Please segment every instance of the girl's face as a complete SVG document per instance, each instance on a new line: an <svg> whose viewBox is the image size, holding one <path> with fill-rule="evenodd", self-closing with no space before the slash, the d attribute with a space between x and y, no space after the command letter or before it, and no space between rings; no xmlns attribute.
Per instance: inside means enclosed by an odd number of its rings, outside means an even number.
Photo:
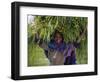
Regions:
<svg viewBox="0 0 100 82"><path fill-rule="evenodd" d="M62 41L62 36L58 33L57 32L54 39L57 44L60 44Z"/></svg>

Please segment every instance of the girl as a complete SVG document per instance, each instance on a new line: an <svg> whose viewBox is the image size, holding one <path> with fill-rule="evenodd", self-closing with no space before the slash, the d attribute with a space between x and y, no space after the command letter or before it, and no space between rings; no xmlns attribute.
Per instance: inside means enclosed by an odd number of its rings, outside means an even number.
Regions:
<svg viewBox="0 0 100 82"><path fill-rule="evenodd" d="M75 49L76 48L72 45L74 44L68 43L69 44L65 43L63 36L63 34L56 30L53 35L53 37L49 43L47 44L45 44L47 43L42 40L40 40L38 44L39 44L40 47L44 49L46 56L49 60L50 61L50 65L63 65L76 64Z"/></svg>

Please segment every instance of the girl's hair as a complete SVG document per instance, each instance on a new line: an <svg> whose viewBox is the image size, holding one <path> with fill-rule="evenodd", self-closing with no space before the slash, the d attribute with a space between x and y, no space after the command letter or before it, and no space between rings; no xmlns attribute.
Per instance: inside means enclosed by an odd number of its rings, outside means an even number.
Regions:
<svg viewBox="0 0 100 82"><path fill-rule="evenodd" d="M52 36L53 36L53 41L54 39L55 38L57 33L61 35L62 41L63 43L64 38L62 33L57 30L55 30Z"/></svg>

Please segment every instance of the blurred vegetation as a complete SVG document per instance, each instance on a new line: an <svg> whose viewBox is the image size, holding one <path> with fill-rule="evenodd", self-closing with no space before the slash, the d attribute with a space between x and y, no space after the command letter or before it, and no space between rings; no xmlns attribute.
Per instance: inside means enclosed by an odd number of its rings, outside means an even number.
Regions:
<svg viewBox="0 0 100 82"><path fill-rule="evenodd" d="M37 44L34 43L34 37L36 33L38 33L40 38L48 42L50 41L51 36L55 30L57 30L63 33L64 37L64 41L67 43L69 42L73 42L80 43L79 48L76 48L76 52L77 64L87 64L88 59L87 56L88 58L87 49L87 24L88 20L87 17L73 17L57 16L34 16L34 21L32 23L28 24L28 66L33 66L48 65L49 63L46 57L45 58L44 50L40 48Z"/></svg>

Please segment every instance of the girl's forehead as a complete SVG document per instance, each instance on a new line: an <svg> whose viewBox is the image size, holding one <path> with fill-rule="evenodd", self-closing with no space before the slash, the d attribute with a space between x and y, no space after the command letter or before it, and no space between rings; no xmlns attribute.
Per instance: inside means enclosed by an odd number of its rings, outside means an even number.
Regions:
<svg viewBox="0 0 100 82"><path fill-rule="evenodd" d="M62 35L60 33L56 33L56 35Z"/></svg>
<svg viewBox="0 0 100 82"><path fill-rule="evenodd" d="M61 37L61 34L58 33L55 35Z"/></svg>

